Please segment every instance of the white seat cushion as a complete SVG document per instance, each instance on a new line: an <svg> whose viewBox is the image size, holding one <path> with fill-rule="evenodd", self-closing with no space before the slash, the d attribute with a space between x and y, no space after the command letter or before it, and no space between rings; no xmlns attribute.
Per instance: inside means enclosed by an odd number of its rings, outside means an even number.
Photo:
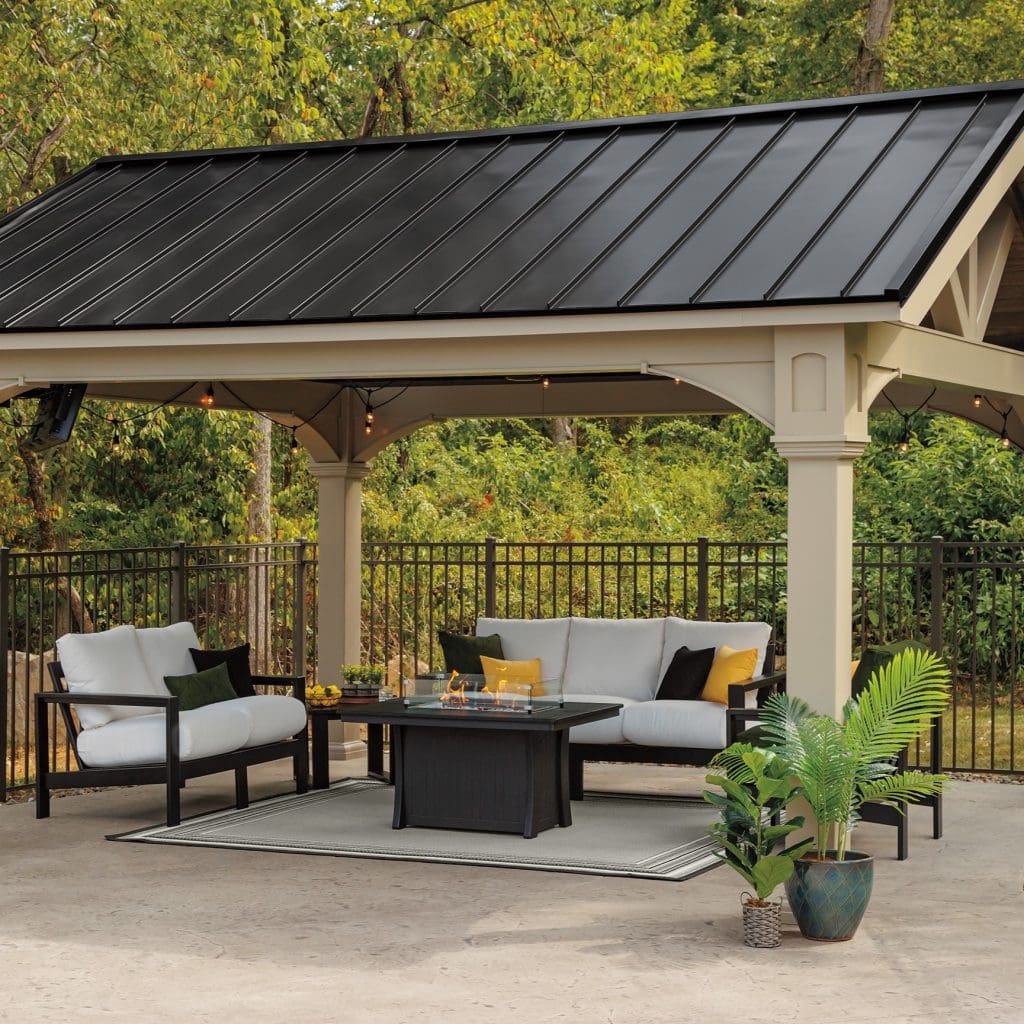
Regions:
<svg viewBox="0 0 1024 1024"><path fill-rule="evenodd" d="M166 763L165 714L152 714L111 723L97 728L83 729L78 738L79 757L90 767L117 767ZM251 718L238 706L239 700L229 700L182 712L179 717L179 753L182 760L190 760L229 752L247 745L250 736Z"/></svg>
<svg viewBox="0 0 1024 1024"><path fill-rule="evenodd" d="M600 619L572 618L569 634L569 646L563 688L566 699L578 693L596 694L650 701L654 696L661 678L658 672L662 655L665 619Z"/></svg>
<svg viewBox="0 0 1024 1024"><path fill-rule="evenodd" d="M231 702L247 715L250 721L250 734L245 746L249 747L275 742L289 738L303 730L307 722L307 712L303 703L290 696L268 694L239 698Z"/></svg>
<svg viewBox="0 0 1024 1024"><path fill-rule="evenodd" d="M192 674L197 670L190 654L190 648L198 649L200 645L195 629L190 622L178 622L166 627L137 629L136 633L146 663L154 680L168 693L163 681L166 676L176 676Z"/></svg>
<svg viewBox="0 0 1024 1024"><path fill-rule="evenodd" d="M631 743L650 746L683 747L718 750L726 746L726 707L717 703L700 700L692 701L655 700L629 705L621 714L624 739Z"/></svg>
<svg viewBox="0 0 1024 1024"><path fill-rule="evenodd" d="M564 674L570 626L570 618L528 620L518 619L503 619L482 617L477 620L476 636L485 636L497 633L501 638L503 654L506 660L521 661L541 658L543 680L561 680Z"/></svg>
<svg viewBox="0 0 1024 1024"><path fill-rule="evenodd" d="M168 692L161 679L158 687L146 663L134 627L129 624L93 634L67 634L56 641L57 658L61 663L69 691L73 693L114 693L138 696L166 696ZM129 707L106 705L74 705L83 730L99 727L116 720L152 715L155 711L150 707Z"/></svg>
<svg viewBox="0 0 1024 1024"><path fill-rule="evenodd" d="M727 645L736 650L757 649L758 655L754 670L754 677L762 675L768 643L771 638L771 625L763 622L713 622L670 617L665 620L664 640L659 675L659 683L677 650L684 645L696 650Z"/></svg>
<svg viewBox="0 0 1024 1024"><path fill-rule="evenodd" d="M616 744L623 742L623 710L615 717L574 726L570 730L570 743ZM574 694L565 696L566 702L577 703L619 703L625 707L637 703L631 699L598 694Z"/></svg>

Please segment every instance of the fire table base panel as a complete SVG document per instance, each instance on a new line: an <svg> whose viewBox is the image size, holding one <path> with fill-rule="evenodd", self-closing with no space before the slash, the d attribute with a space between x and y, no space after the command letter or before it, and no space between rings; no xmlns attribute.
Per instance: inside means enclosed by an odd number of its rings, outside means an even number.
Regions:
<svg viewBox="0 0 1024 1024"><path fill-rule="evenodd" d="M568 786L568 731L542 732L519 730L476 730L457 727L423 728L402 724L391 728L395 755L395 829L409 826L519 833L528 838L557 825L571 826Z"/></svg>

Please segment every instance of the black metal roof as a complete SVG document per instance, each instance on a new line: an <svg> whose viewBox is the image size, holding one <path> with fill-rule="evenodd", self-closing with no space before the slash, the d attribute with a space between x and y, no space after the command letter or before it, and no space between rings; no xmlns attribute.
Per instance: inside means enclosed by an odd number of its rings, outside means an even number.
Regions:
<svg viewBox="0 0 1024 1024"><path fill-rule="evenodd" d="M332 143L105 158L0 221L0 322L5 330L181 326L665 309L890 299L904 297L1024 124L1024 81L999 84L595 122Z"/></svg>

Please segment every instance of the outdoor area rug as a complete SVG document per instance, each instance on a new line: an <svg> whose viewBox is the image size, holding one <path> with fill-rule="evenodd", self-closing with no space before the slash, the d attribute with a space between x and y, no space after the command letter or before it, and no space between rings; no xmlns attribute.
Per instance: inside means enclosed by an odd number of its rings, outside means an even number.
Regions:
<svg viewBox="0 0 1024 1024"><path fill-rule="evenodd" d="M516 835L418 828L391 829L394 790L382 783L364 779L340 781L327 790L276 797L255 803L245 810L231 809L195 817L175 827L155 826L109 837L113 840L376 859L391 859L682 881L718 865L707 830L716 813L700 799L591 794L572 805L573 827L550 829L529 840Z"/></svg>

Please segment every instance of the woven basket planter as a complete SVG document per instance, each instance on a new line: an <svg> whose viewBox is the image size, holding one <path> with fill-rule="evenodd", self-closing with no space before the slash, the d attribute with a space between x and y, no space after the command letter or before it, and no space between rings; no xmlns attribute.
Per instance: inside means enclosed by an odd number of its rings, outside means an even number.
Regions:
<svg viewBox="0 0 1024 1024"><path fill-rule="evenodd" d="M781 898L770 902L765 906L756 906L747 901L753 898L750 893L744 893L741 898L744 940L745 945L757 948L771 948L781 946Z"/></svg>

